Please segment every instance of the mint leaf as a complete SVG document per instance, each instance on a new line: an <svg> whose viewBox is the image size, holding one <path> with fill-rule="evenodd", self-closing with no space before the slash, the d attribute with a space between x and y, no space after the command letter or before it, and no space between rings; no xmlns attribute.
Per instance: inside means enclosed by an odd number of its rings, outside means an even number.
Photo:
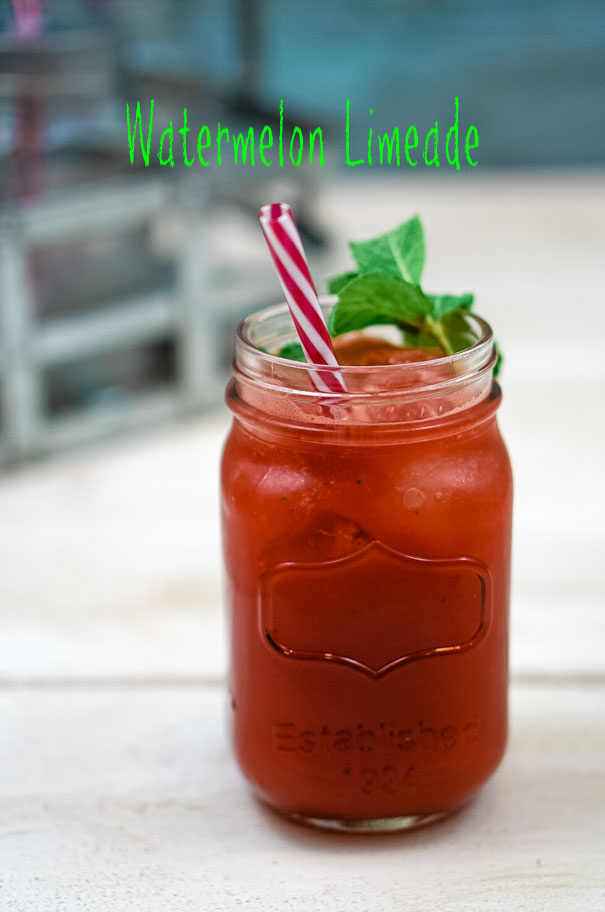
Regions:
<svg viewBox="0 0 605 912"><path fill-rule="evenodd" d="M403 278L415 285L419 284L421 279L425 261L425 246L423 226L418 216L414 216L389 233L389 241L399 265L404 264L407 275L402 271Z"/></svg>
<svg viewBox="0 0 605 912"><path fill-rule="evenodd" d="M431 303L418 286L407 282L398 276L372 273L361 275L351 280L341 291L339 299L330 316L329 329L333 336L363 328L369 325L390 323L398 325L409 325L420 328L424 322L424 316L431 311Z"/></svg>
<svg viewBox="0 0 605 912"><path fill-rule="evenodd" d="M425 248L422 224L418 216L414 216L395 229L369 241L359 242L350 242L349 246L358 265L361 273L381 273L399 276L409 283L417 285L421 279L425 258Z"/></svg>
<svg viewBox="0 0 605 912"><path fill-rule="evenodd" d="M494 340L494 350L496 354L496 361L493 372L493 376L496 377L500 373L504 360L502 352L500 347L498 343Z"/></svg>
<svg viewBox="0 0 605 912"><path fill-rule="evenodd" d="M437 338L445 353L449 355L472 346L477 340L471 325L465 315L465 311L461 309L447 314L440 320L433 320L427 317L427 330Z"/></svg>
<svg viewBox="0 0 605 912"><path fill-rule="evenodd" d="M451 295L447 294L439 295L427 295L432 303L432 311L431 315L433 319L440 320L443 316L460 308L470 310L473 304L474 296L472 293L465 293L461 295Z"/></svg>
<svg viewBox="0 0 605 912"><path fill-rule="evenodd" d="M283 346L278 352L278 356L284 358L291 360L304 362L306 359L301 344L297 342L291 342Z"/></svg>
<svg viewBox="0 0 605 912"><path fill-rule="evenodd" d="M328 281L328 290L330 294L336 294L350 281L359 274L355 271L347 271L331 278Z"/></svg>
<svg viewBox="0 0 605 912"><path fill-rule="evenodd" d="M427 332L409 328L401 329L402 338L402 342L406 347L414 349L428 349L440 347L440 343L436 337L432 334Z"/></svg>

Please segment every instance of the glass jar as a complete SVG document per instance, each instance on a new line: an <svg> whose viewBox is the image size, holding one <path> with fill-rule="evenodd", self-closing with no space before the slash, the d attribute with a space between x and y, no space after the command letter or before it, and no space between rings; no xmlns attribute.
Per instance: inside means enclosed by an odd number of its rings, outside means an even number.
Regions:
<svg viewBox="0 0 605 912"><path fill-rule="evenodd" d="M425 362L341 368L348 394L328 395L314 391L307 364L287 361L267 353L292 339L292 325L285 304L252 314L238 328L234 374L226 394L234 419L222 463L222 506L231 650L230 681L233 741L239 765L259 798L296 820L335 829L362 831L394 830L431 821L465 804L496 770L504 751L507 733L507 662L512 486L510 463L494 417L502 395L492 376L495 359L491 329L480 317L470 317L477 342L463 352Z"/></svg>

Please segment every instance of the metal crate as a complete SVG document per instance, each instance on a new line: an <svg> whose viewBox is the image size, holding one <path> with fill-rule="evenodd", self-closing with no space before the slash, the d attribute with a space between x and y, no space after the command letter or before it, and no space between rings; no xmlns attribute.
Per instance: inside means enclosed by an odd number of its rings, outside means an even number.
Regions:
<svg viewBox="0 0 605 912"><path fill-rule="evenodd" d="M213 344L209 330L210 296L201 224L199 189L180 183L142 177L103 185L73 189L25 208L5 210L0 219L0 462L6 465L117 431L199 409L216 398L221 381L212 360ZM32 252L46 244L61 245L80 244L87 238L110 235L169 221L177 234L172 257L172 281L118 300L100 301L65 315L37 315L29 266ZM176 363L174 381L159 389L144 389L98 404L54 415L48 408L48 382L53 370L75 362L158 342L171 339Z"/></svg>

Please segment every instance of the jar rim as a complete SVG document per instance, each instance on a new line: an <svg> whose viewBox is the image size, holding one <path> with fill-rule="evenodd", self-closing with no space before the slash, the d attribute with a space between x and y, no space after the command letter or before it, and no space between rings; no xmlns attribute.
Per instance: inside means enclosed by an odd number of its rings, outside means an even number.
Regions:
<svg viewBox="0 0 605 912"><path fill-rule="evenodd" d="M476 327L478 337L473 344L450 355L444 355L420 361L371 365L322 365L321 370L340 374L347 387L358 390L362 379L376 392L381 385L378 381L383 378L386 388L392 390L400 384L408 389L416 385L412 382L415 375L423 378L419 386L427 388L427 376L434 370L437 376L445 367L449 367L459 380L493 365L495 361L493 333L490 324L483 318L469 311L468 318ZM286 303L282 302L253 312L240 322L236 330L236 367L246 375L258 378L261 374L266 384L275 375L277 385L283 386L283 371L287 370L289 388L298 392L308 388L308 376L314 366L308 363L289 359L258 348L258 329L285 316L290 338L298 338ZM318 298L326 316L337 301L337 296L331 295ZM322 393L322 398L339 397L341 393Z"/></svg>

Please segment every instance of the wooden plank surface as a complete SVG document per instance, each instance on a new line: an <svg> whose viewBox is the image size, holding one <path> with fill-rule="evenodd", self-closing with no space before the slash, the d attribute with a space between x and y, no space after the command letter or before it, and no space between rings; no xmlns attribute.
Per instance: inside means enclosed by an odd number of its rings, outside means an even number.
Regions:
<svg viewBox="0 0 605 912"><path fill-rule="evenodd" d="M103 912L188 910L227 912L241 908L303 912L366 912L371 909L464 912L470 910L526 910L530 912L601 912L605 904L605 767L605 686L517 685L512 690L513 725L509 752L494 780L471 806L451 819L411 834L372 837L320 834L288 822L261 807L251 797L230 756L224 736L224 693L218 687L60 687L5 690L0 697L3 736L0 757L0 851L5 909L17 912Z"/></svg>

